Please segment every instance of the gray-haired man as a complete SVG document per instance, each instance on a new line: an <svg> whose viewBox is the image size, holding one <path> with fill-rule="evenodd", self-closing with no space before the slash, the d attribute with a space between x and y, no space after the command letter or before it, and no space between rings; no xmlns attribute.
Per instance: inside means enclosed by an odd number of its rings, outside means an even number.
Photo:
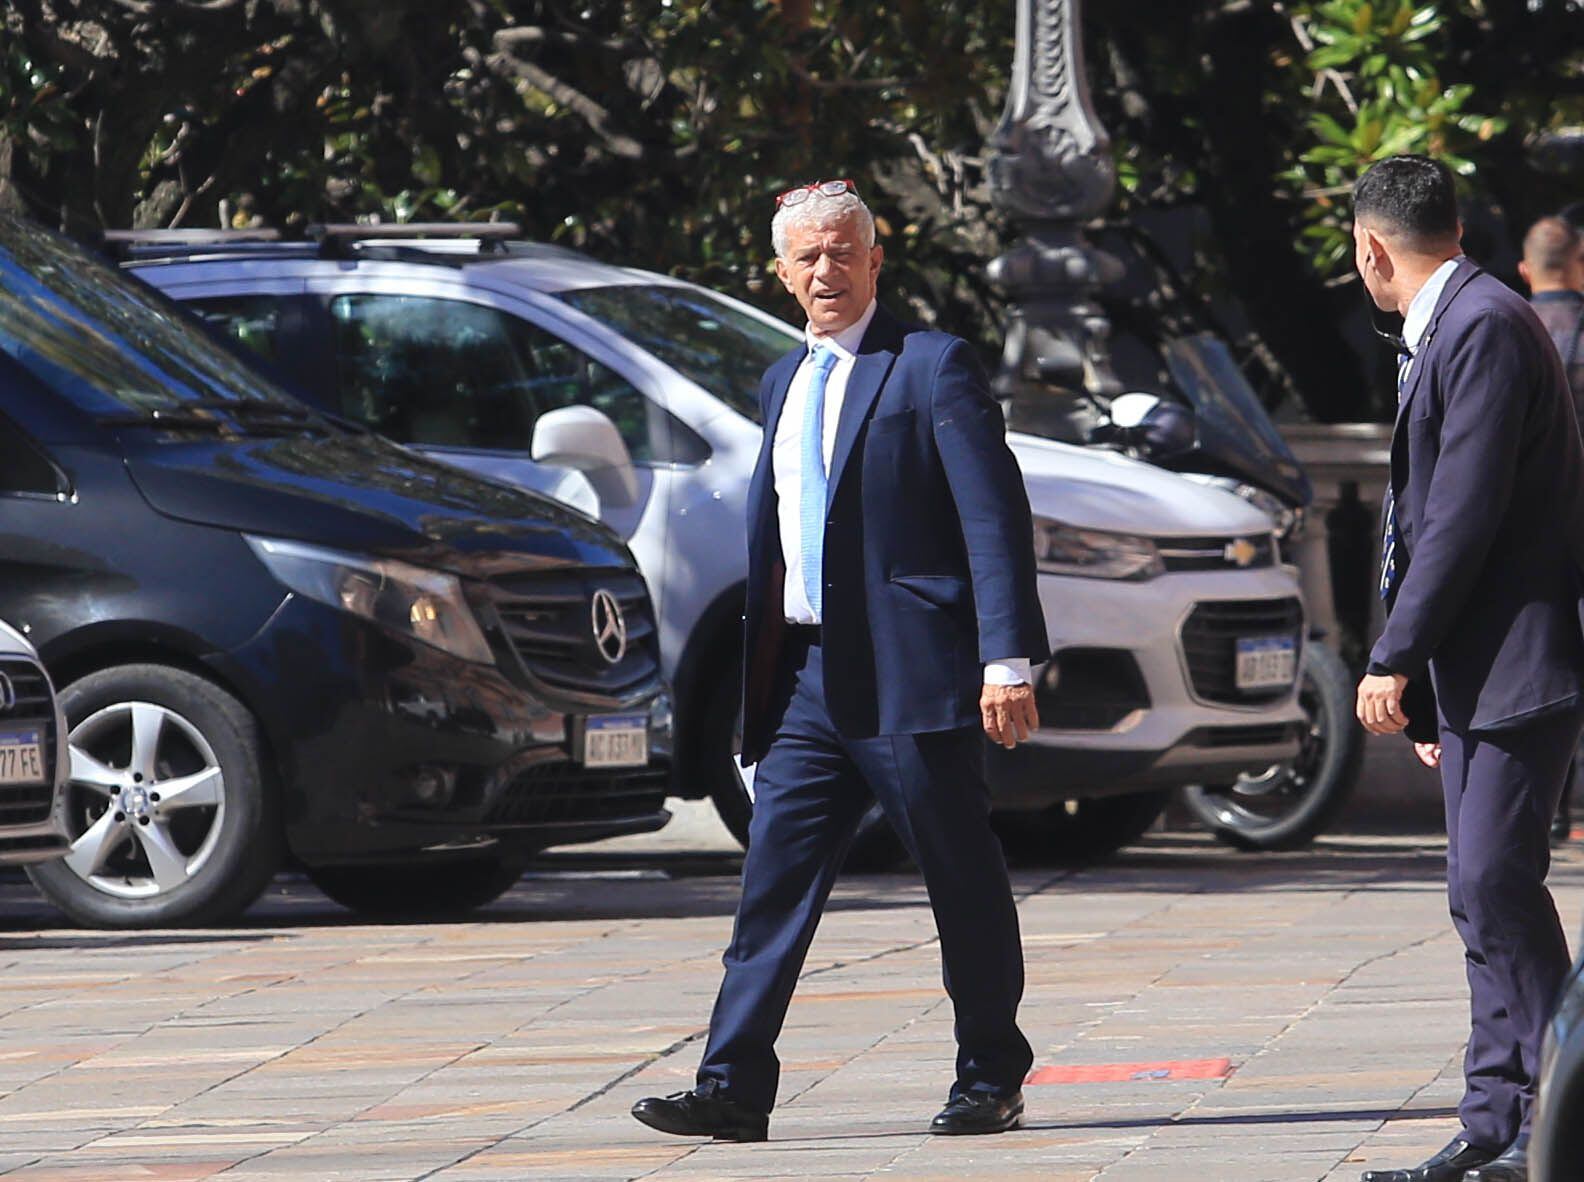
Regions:
<svg viewBox="0 0 1584 1182"><path fill-rule="evenodd" d="M949 1102L930 1127L938 1133L997 1133L1016 1126L1023 1112L1021 1085L1033 1055L1015 1020L1024 976L1017 918L1000 846L991 831L983 762L984 736L1010 747L1038 725L1028 669L1048 653L1037 595L1030 512L1018 468L1004 440L1005 424L971 348L956 337L903 325L874 301L882 251L874 242L874 220L849 181L822 181L782 193L772 227L779 276L807 316L807 340L767 371L760 392L766 435L749 494L743 758L759 764L742 896L696 1089L638 1102L633 1115L662 1132L737 1140L763 1140L779 1077L774 1045L812 936L858 822L876 798L924 874L937 924L960 1052Z"/></svg>

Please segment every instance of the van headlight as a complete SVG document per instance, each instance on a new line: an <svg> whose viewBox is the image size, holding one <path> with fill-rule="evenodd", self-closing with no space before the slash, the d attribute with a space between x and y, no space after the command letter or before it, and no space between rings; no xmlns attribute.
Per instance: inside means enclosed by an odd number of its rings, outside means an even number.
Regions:
<svg viewBox="0 0 1584 1182"><path fill-rule="evenodd" d="M249 536L245 539L269 571L291 592L363 618L469 661L494 664L493 654L455 576L395 560L362 556L290 541Z"/></svg>
<svg viewBox="0 0 1584 1182"><path fill-rule="evenodd" d="M1049 518L1035 517L1034 522L1035 548L1038 568L1047 573L1100 579L1144 581L1163 573L1164 567L1155 542L1150 538L1134 535L1082 529Z"/></svg>

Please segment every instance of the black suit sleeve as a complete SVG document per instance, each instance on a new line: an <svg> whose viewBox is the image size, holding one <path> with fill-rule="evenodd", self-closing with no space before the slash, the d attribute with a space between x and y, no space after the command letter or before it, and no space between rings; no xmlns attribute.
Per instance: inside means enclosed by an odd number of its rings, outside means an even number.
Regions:
<svg viewBox="0 0 1584 1182"><path fill-rule="evenodd" d="M1020 469L1005 440L1005 419L999 406L990 396L986 375L968 344L956 339L944 350L932 383L930 412L934 439L961 524L971 576L978 622L981 663L1023 656L1038 664L1048 657L1048 642L1037 592L1032 519Z"/></svg>
<svg viewBox="0 0 1584 1182"><path fill-rule="evenodd" d="M1408 564L1383 633L1371 652L1371 660L1413 679L1420 676L1464 606L1482 571L1511 499L1534 379L1533 359L1524 355L1529 338L1494 312L1486 312L1455 343L1437 378L1444 407L1437 454L1420 525Z"/></svg>

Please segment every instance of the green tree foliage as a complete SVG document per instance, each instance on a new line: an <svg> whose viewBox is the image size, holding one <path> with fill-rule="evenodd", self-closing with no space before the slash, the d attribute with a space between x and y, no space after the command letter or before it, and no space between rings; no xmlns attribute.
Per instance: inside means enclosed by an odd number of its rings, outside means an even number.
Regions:
<svg viewBox="0 0 1584 1182"><path fill-rule="evenodd" d="M812 176L852 175L878 212L891 289L918 315L995 348L1002 313L983 268L1015 232L990 209L982 151L1000 110L1012 53L1012 2L778 0L9 0L0 22L0 198L82 234L103 226L216 225L221 215L290 229L317 220L519 219L532 236L694 279L791 313L769 270L768 221L775 191ZM1432 150L1454 157L1472 196L1525 218L1555 205L1565 190L1526 165L1525 135L1582 119L1577 0L1172 0L1111 0L1087 5L1087 45L1098 106L1115 142L1122 180L1117 216L1184 206L1200 211L1207 229L1188 276L1196 298L1238 297L1251 326L1238 345L1272 390L1299 393L1319 418L1357 417L1379 409L1336 325L1359 297L1347 274L1345 190L1362 165L1394 150Z"/></svg>

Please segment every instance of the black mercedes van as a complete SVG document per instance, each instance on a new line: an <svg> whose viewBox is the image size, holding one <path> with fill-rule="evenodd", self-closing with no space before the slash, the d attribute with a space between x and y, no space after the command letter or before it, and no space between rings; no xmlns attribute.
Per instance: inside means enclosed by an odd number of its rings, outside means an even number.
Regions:
<svg viewBox="0 0 1584 1182"><path fill-rule="evenodd" d="M248 907L285 857L296 861L331 896L361 911L412 914L466 908L492 899L515 881L526 855L548 846L663 826L671 725L649 595L624 544L600 524L529 492L475 478L309 409L212 339L196 319L62 237L26 220L0 214L0 616L26 628L58 685L70 735L69 855L29 871L41 891L80 923L132 927L218 922Z"/></svg>

